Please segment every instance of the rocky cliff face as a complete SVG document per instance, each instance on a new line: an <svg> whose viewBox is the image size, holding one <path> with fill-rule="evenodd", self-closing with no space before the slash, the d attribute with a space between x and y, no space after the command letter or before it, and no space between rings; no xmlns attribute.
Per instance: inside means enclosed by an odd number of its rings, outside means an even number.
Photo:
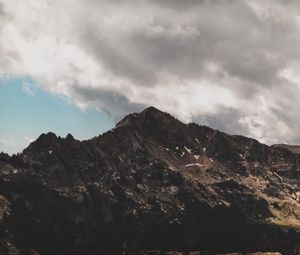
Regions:
<svg viewBox="0 0 300 255"><path fill-rule="evenodd" d="M19 155L11 157L5 154L0 154L0 254L78 255L115 254L161 254L176 250L181 252L196 251L212 254L218 253L271 251L286 254L297 254L300 241L298 231L300 227L300 178L299 155L283 147L267 146L249 138L229 135L207 127L194 124L185 125L166 113L151 107L142 112L129 115L119 122L114 129L100 136L87 141L80 142L69 135L65 138L61 138L52 133L42 135Z"/></svg>

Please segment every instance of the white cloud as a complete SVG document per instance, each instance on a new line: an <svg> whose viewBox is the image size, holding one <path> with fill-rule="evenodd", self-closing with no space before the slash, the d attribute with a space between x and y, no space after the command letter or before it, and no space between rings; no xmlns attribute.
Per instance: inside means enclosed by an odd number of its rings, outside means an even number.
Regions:
<svg viewBox="0 0 300 255"><path fill-rule="evenodd" d="M300 142L299 130L300 122L297 110L300 106L299 76L300 52L298 45L300 40L300 5L298 1L264 1L256 0L250 1L226 0L222 1L192 0L183 1L157 0L130 1L110 0L74 0L0 0L0 74L29 76L42 88L51 93L65 96L74 104L81 108L92 106L110 113L116 118L131 111L140 110L145 106L154 105L177 116L184 121L197 120L229 132L236 132L254 136L265 142ZM32 94L31 87L24 83L23 89Z"/></svg>
<svg viewBox="0 0 300 255"><path fill-rule="evenodd" d="M32 143L35 139L27 137L25 137L25 141L28 143Z"/></svg>
<svg viewBox="0 0 300 255"><path fill-rule="evenodd" d="M13 138L12 137L9 137L5 138L0 138L0 144L5 146L9 145L10 146L15 146L16 144Z"/></svg>
<svg viewBox="0 0 300 255"><path fill-rule="evenodd" d="M14 153L16 151L20 151L22 147L16 143L14 139L11 137L5 137L7 138L0 137L0 152L3 151L7 153Z"/></svg>
<svg viewBox="0 0 300 255"><path fill-rule="evenodd" d="M0 140L0 146L7 145L8 143L8 142L4 140Z"/></svg>
<svg viewBox="0 0 300 255"><path fill-rule="evenodd" d="M37 87L33 84L25 81L22 84L22 90L26 93L32 96L34 96L35 95L37 91Z"/></svg>

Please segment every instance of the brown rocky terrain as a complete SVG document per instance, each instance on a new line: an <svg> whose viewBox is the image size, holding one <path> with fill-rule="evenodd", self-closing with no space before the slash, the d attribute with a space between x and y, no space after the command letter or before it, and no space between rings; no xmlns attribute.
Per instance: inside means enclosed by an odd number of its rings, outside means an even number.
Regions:
<svg viewBox="0 0 300 255"><path fill-rule="evenodd" d="M281 144L274 144L273 147L278 147L285 148L291 151L291 152L298 153L299 155L300 151L300 146L298 145Z"/></svg>
<svg viewBox="0 0 300 255"><path fill-rule="evenodd" d="M114 129L90 140L80 142L69 135L65 138L57 137L54 133L43 134L19 155L9 156L5 153L0 154L0 254L9 255L37 254L41 255L152 254L207 254L277 252L284 254L299 254L300 238L300 167L299 163L300 155L280 146L268 146L250 138L226 134L208 127L195 124L183 124L168 114L151 107L142 112L128 115L116 125Z"/></svg>

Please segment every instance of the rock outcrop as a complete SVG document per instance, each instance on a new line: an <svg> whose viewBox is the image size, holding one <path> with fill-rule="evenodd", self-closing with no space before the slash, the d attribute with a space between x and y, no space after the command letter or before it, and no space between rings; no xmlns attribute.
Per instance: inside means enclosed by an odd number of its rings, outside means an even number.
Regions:
<svg viewBox="0 0 300 255"><path fill-rule="evenodd" d="M11 156L0 154L0 254L78 255L115 254L180 254L195 251L202 254L266 252L279 252L283 254L298 254L300 243L299 235L300 221L300 167L299 163L300 155L282 147L265 145L246 137L229 135L210 128L192 123L186 125L166 113L151 107L142 112L129 115L119 122L113 130L87 141L79 141L69 135L65 138L61 138L52 133L43 134L19 155Z"/></svg>

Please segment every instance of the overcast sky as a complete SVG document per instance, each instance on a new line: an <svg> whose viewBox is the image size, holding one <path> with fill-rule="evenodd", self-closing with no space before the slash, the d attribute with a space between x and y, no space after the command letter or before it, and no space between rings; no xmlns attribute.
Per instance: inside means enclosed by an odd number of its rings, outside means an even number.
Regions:
<svg viewBox="0 0 300 255"><path fill-rule="evenodd" d="M0 76L8 78L27 77L42 90L52 96L67 98L68 102L82 111L93 108L108 115L115 121L128 112L139 111L148 106L152 105L170 113L186 123L192 121L220 129L227 132L251 136L269 144L281 142L296 144L300 142L300 1L286 0L127 0L0 0Z"/></svg>

